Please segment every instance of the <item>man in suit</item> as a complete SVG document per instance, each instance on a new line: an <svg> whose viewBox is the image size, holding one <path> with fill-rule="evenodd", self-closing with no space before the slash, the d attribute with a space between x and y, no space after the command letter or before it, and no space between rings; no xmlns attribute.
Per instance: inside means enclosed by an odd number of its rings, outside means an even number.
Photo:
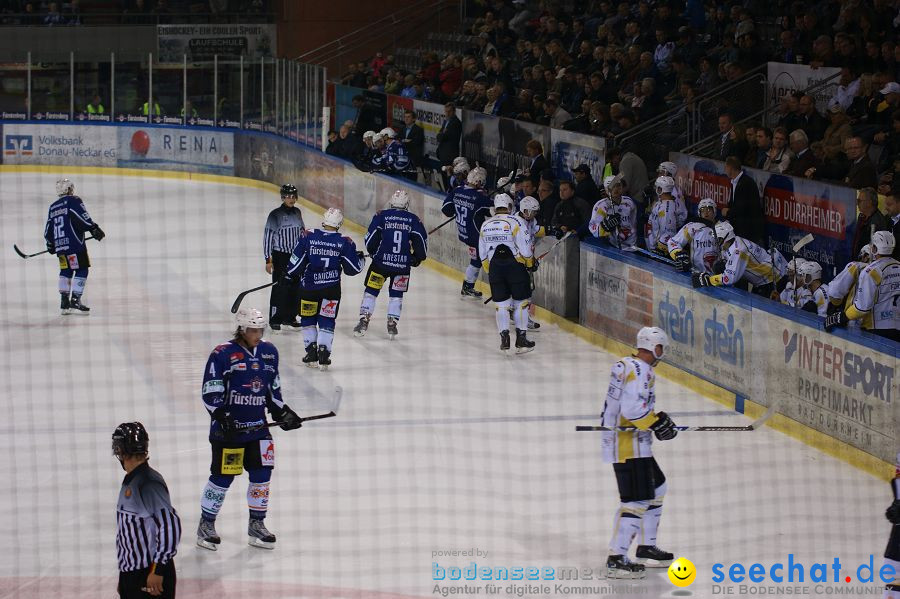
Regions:
<svg viewBox="0 0 900 599"><path fill-rule="evenodd" d="M718 158L724 160L733 153L734 143L730 136L733 126L732 117L730 113L724 112L718 116L718 127L720 136L719 143Z"/></svg>
<svg viewBox="0 0 900 599"><path fill-rule="evenodd" d="M528 171L529 176L537 187L540 183L541 177L541 173L545 170L551 168L543 154L543 147L540 141L533 139L526 144L526 154L530 160Z"/></svg>
<svg viewBox="0 0 900 599"><path fill-rule="evenodd" d="M423 165L424 159L424 145L425 141L424 130L416 122L415 113L411 110L404 110L404 127L401 132L401 142L408 151L412 164L415 168L406 176L415 182L417 176L417 169Z"/></svg>
<svg viewBox="0 0 900 599"><path fill-rule="evenodd" d="M824 117L817 111L814 98L809 95L805 94L800 97L799 102L800 128L806 132L807 136L811 143L821 140L828 125Z"/></svg>
<svg viewBox="0 0 900 599"><path fill-rule="evenodd" d="M899 186L895 184L885 199L885 208L886 214L891 222L891 230L894 235L895 239L900 238L900 198L898 198ZM900 260L900 244L896 244L892 256L895 259Z"/></svg>
<svg viewBox="0 0 900 599"><path fill-rule="evenodd" d="M795 158L791 161L785 174L798 177L804 177L809 178L814 174L819 163L809 148L809 140L805 132L801 129L796 129L789 134L789 143L791 151L795 154Z"/></svg>
<svg viewBox="0 0 900 599"><path fill-rule="evenodd" d="M869 187L858 190L857 205L858 211L851 252L851 256L857 256L862 248L871 242L871 236L874 231L894 231L894 224L891 218L887 217L878 210L878 199L876 189Z"/></svg>
<svg viewBox="0 0 900 599"><path fill-rule="evenodd" d="M722 217L730 222L734 229L735 235L749 240L763 247L767 247L765 236L765 215L758 188L756 184L750 176L744 174L740 160L734 156L729 156L725 162L725 173L731 181L732 193L728 205L722 209Z"/></svg>
<svg viewBox="0 0 900 599"><path fill-rule="evenodd" d="M575 196L579 197L592 205L600 199L598 187L592 178L590 169L587 164L579 164L573 171L576 183L575 190Z"/></svg>
<svg viewBox="0 0 900 599"><path fill-rule="evenodd" d="M452 102L448 102L444 107L445 118L437 135L438 146L436 151L437 157L442 167L451 165L453 161L459 154L462 129L461 121L456 115L456 105ZM449 185L450 173L442 169L441 173L444 180L444 188L449 190Z"/></svg>
<svg viewBox="0 0 900 599"><path fill-rule="evenodd" d="M850 169L843 181L845 185L858 189L877 186L877 176L875 166L868 156L866 145L860 137L849 137L845 142L845 153L850 163Z"/></svg>

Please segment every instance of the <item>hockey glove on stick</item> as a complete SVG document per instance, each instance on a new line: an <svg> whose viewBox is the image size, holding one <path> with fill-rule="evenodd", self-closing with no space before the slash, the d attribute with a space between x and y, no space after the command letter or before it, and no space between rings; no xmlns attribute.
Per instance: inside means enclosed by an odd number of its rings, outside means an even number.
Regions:
<svg viewBox="0 0 900 599"><path fill-rule="evenodd" d="M710 275L705 272L696 272L692 274L692 285L694 288L710 286L711 284L710 279Z"/></svg>
<svg viewBox="0 0 900 599"><path fill-rule="evenodd" d="M837 327L844 327L849 323L849 319L844 311L841 310L833 314L826 316L824 327L826 331L830 331Z"/></svg>
<svg viewBox="0 0 900 599"><path fill-rule="evenodd" d="M682 272L686 272L690 271L691 267L691 260L689 255L686 252L682 251L677 253L674 259L677 269Z"/></svg>
<svg viewBox="0 0 900 599"><path fill-rule="evenodd" d="M273 412L273 416L277 420L281 422L280 427L286 431L297 429L301 427L302 423L300 418L289 406L285 405L279 412Z"/></svg>
<svg viewBox="0 0 900 599"><path fill-rule="evenodd" d="M894 500L890 507L886 511L885 515L888 520L893 524L900 524L900 500Z"/></svg>
<svg viewBox="0 0 900 599"><path fill-rule="evenodd" d="M607 216L601 221L601 227L608 233L612 232L619 227L621 220L620 214L615 213Z"/></svg>
<svg viewBox="0 0 900 599"><path fill-rule="evenodd" d="M46 242L47 253L51 254L51 255L55 254L55 246L53 242Z"/></svg>
<svg viewBox="0 0 900 599"><path fill-rule="evenodd" d="M657 439L661 441L670 440L675 438L678 432L671 418L664 412L659 412L657 421L650 425L650 428L654 433Z"/></svg>
<svg viewBox="0 0 900 599"><path fill-rule="evenodd" d="M100 241L106 236L102 229L98 225L94 225L94 226L90 231L94 239Z"/></svg>
<svg viewBox="0 0 900 599"><path fill-rule="evenodd" d="M212 418L219 424L226 439L238 431L238 426L232 415L224 408L220 407L215 410L212 414Z"/></svg>
<svg viewBox="0 0 900 599"><path fill-rule="evenodd" d="M537 271L539 267L539 260L535 258L533 261L532 265L525 268L530 272L533 273Z"/></svg>

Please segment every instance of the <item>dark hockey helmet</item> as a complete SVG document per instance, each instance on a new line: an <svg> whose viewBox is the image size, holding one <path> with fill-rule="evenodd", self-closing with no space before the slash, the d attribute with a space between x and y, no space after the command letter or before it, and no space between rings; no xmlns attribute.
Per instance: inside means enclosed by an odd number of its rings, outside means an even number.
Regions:
<svg viewBox="0 0 900 599"><path fill-rule="evenodd" d="M143 425L139 422L129 422L120 424L115 430L112 436L112 451L114 455L121 458L124 455L138 455L147 453L149 446L149 436Z"/></svg>
<svg viewBox="0 0 900 599"><path fill-rule="evenodd" d="M282 198L290 197L297 198L298 196L298 191L296 187L292 184L284 184L281 188L280 194Z"/></svg>

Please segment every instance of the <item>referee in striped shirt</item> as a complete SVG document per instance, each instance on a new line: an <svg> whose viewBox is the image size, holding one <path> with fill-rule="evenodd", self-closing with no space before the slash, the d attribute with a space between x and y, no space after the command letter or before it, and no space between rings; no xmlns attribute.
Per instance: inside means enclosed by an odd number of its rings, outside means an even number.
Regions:
<svg viewBox="0 0 900 599"><path fill-rule="evenodd" d="M299 302L299 283L283 281L292 252L304 230L304 224L300 209L294 206L299 196L296 187L291 184L284 184L281 188L281 198L283 203L269 214L264 228L264 251L267 273L271 274L274 285L271 290L270 302L269 325L272 330L279 331L282 324L298 329L300 325L296 319Z"/></svg>
<svg viewBox="0 0 900 599"><path fill-rule="evenodd" d="M175 598L176 576L173 558L182 533L180 519L171 504L168 490L163 477L148 464L149 437L141 422L121 423L112 434L112 450L127 474L123 481L117 504L117 537L116 541L119 570L118 592L121 599L144 599L150 597Z"/></svg>

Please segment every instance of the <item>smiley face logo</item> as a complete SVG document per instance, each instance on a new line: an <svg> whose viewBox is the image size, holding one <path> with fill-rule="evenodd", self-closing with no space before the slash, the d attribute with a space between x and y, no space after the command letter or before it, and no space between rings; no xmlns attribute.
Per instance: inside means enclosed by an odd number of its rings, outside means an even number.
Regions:
<svg viewBox="0 0 900 599"><path fill-rule="evenodd" d="M696 569L693 563L687 559L682 557L674 561L668 568L668 576L672 584L679 587L686 587L692 584L696 577Z"/></svg>

